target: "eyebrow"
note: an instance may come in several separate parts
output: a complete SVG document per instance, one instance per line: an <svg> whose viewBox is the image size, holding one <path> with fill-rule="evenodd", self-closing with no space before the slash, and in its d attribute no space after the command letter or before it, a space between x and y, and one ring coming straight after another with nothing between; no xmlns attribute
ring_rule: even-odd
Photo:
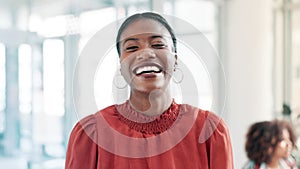
<svg viewBox="0 0 300 169"><path fill-rule="evenodd" d="M123 45L127 42L130 41L138 41L138 38L128 38L124 40Z"/></svg>
<svg viewBox="0 0 300 169"><path fill-rule="evenodd" d="M137 41L140 39L136 38L128 38L124 40L123 45L127 42L130 41ZM153 35L148 38L151 39L160 38L165 39L164 36L160 35Z"/></svg>
<svg viewBox="0 0 300 169"><path fill-rule="evenodd" d="M160 35L154 35L150 37L151 39L160 38L165 39L164 36Z"/></svg>

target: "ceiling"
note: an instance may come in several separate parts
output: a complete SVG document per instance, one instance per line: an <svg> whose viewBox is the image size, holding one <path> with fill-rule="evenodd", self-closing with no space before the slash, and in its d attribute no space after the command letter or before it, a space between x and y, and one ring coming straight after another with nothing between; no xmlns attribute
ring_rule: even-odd
<svg viewBox="0 0 300 169"><path fill-rule="evenodd" d="M74 13L72 14L75 14L83 11L97 9L109 6L111 6L114 4L115 0L0 0L0 10L3 9L8 9L10 12L15 13L20 10L23 9L27 9L30 13L34 13L39 15L42 17L47 17L57 15Z"/></svg>

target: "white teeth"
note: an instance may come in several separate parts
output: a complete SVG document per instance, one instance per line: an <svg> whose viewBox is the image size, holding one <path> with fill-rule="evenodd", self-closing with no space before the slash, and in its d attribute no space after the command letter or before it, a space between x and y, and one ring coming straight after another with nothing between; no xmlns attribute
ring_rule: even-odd
<svg viewBox="0 0 300 169"><path fill-rule="evenodd" d="M149 71L159 72L160 70L158 67L154 66L143 66L145 67L141 67L136 70L136 74L139 74L143 72L151 72Z"/></svg>

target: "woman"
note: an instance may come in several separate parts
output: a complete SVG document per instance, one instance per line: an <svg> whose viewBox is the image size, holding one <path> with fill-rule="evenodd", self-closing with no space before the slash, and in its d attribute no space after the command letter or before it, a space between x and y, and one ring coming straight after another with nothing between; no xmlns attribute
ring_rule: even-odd
<svg viewBox="0 0 300 169"><path fill-rule="evenodd" d="M210 112L201 110L185 104L177 104L172 97L169 84L177 64L176 38L172 28L163 17L154 13L149 12L133 15L125 20L119 29L116 41L116 45L121 63L121 73L130 87L130 97L125 103L118 105L113 105L83 119L76 124L70 136L66 158L66 169L159 169L227 169L233 169L232 149L228 130L223 120Z"/></svg>
<svg viewBox="0 0 300 169"><path fill-rule="evenodd" d="M258 122L252 125L249 129L247 135L247 139L245 148L246 148L247 155L250 160L244 167L244 169L296 169L295 162L290 156L292 150L295 145L295 141L296 137L292 128L286 121L275 120L273 121L268 121Z"/></svg>

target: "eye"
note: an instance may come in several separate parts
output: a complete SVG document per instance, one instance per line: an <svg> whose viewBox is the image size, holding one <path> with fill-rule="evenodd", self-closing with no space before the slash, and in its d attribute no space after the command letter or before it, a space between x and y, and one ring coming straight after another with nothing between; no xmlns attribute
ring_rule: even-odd
<svg viewBox="0 0 300 169"><path fill-rule="evenodd" d="M138 46L129 46L125 48L125 51L129 52L133 52L137 50L138 48Z"/></svg>
<svg viewBox="0 0 300 169"><path fill-rule="evenodd" d="M167 47L168 46L162 43L155 43L157 44L153 44L152 47L156 49L162 49Z"/></svg>

